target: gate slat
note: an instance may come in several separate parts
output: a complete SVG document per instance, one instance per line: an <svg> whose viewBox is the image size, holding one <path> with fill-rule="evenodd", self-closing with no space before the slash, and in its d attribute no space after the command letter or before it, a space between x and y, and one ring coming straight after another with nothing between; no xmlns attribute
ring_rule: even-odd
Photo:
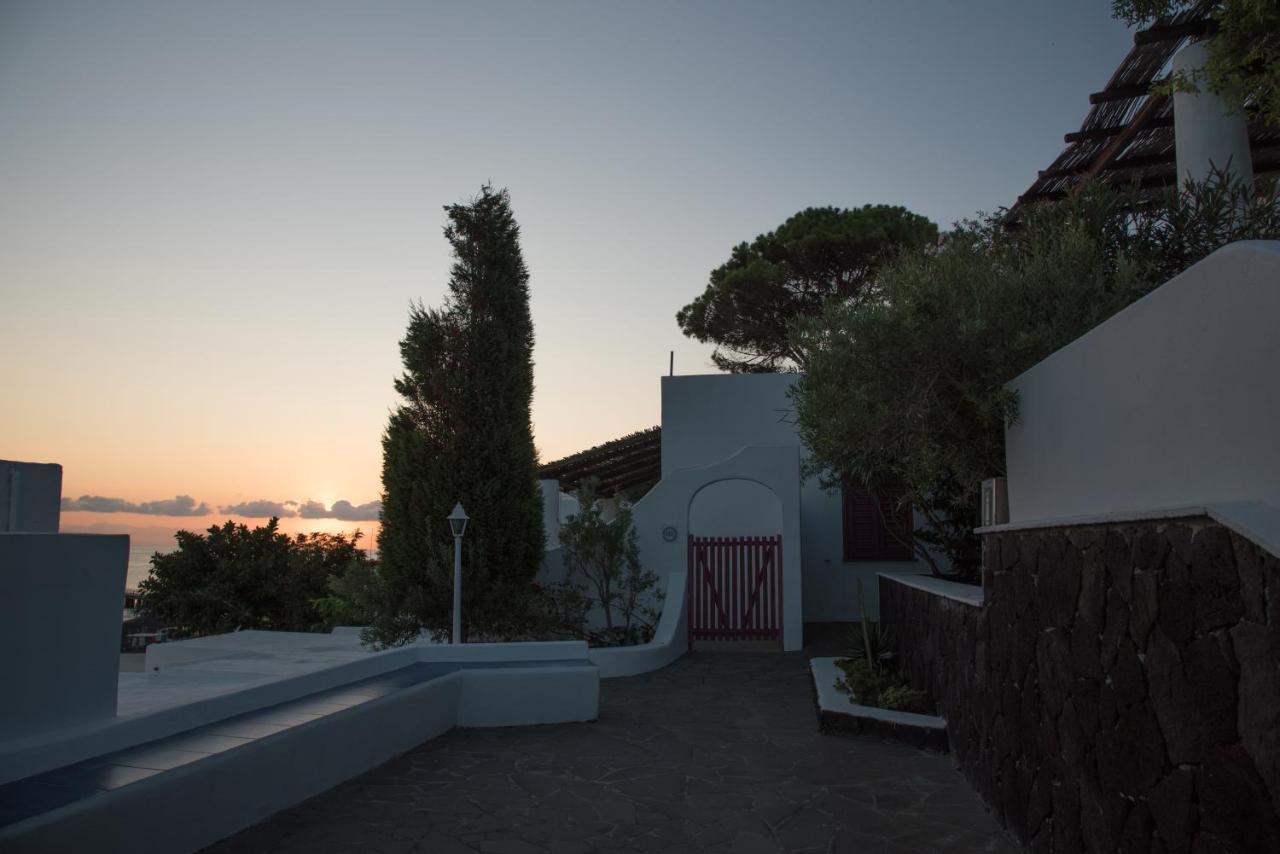
<svg viewBox="0 0 1280 854"><path fill-rule="evenodd" d="M783 591L781 537L697 537L689 535L688 544L689 578L687 590L690 617L688 631L690 640L782 639Z"/></svg>
<svg viewBox="0 0 1280 854"><path fill-rule="evenodd" d="M740 598L742 585L741 572L741 538L735 538L732 553L733 574L732 589L733 611L731 623L735 630L735 634L740 632L742 623L742 612Z"/></svg>

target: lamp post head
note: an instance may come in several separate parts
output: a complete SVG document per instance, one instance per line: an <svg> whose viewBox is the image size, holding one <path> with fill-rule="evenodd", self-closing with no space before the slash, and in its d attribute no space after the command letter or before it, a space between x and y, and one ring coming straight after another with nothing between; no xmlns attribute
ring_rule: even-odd
<svg viewBox="0 0 1280 854"><path fill-rule="evenodd" d="M447 518L454 538L461 538L465 531L469 518L465 512L460 502L458 502L453 509Z"/></svg>

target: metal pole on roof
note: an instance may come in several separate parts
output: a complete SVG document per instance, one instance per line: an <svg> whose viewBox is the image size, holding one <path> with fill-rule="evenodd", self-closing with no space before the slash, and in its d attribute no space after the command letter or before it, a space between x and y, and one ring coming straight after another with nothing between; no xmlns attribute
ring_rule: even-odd
<svg viewBox="0 0 1280 854"><path fill-rule="evenodd" d="M674 376L674 350L669 351L669 376Z"/></svg>

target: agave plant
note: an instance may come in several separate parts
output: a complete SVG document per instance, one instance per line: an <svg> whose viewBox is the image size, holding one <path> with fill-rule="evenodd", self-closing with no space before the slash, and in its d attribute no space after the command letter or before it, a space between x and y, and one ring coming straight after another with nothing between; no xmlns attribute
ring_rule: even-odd
<svg viewBox="0 0 1280 854"><path fill-rule="evenodd" d="M889 663L894 657L894 645L891 630L878 622L870 622L867 618L863 595L862 580L857 579L857 593L860 617L860 625L851 631L849 637L849 657L865 660L872 671L876 672L885 664Z"/></svg>

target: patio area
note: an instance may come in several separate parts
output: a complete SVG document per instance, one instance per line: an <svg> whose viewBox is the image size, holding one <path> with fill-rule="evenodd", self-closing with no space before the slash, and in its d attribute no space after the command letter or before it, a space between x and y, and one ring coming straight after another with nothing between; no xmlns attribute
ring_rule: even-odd
<svg viewBox="0 0 1280 854"><path fill-rule="evenodd" d="M832 652L826 643L798 653L695 652L654 674L602 682L599 721L588 724L454 731L212 847L207 852L336 852L340 851L527 854L538 852L637 851L832 852L1017 851L948 757L876 740L820 735L817 728L807 659Z"/></svg>

